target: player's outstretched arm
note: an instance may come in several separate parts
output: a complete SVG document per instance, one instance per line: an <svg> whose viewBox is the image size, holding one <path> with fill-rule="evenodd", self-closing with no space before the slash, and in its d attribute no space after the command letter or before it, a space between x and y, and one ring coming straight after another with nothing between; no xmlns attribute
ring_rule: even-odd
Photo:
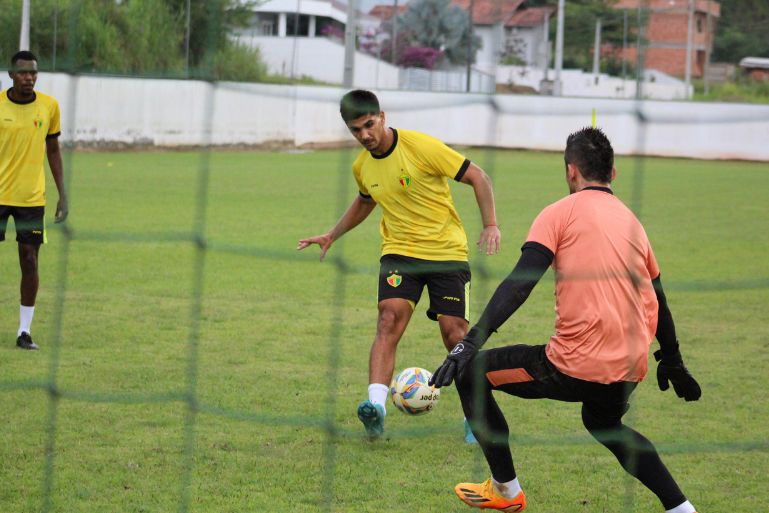
<svg viewBox="0 0 769 513"><path fill-rule="evenodd" d="M501 233L498 227L496 216L493 189L490 177L479 167L471 162L460 182L472 185L480 211L483 222L483 229L477 242L478 249L489 255L499 252L501 245Z"/></svg>
<svg viewBox="0 0 769 513"><path fill-rule="evenodd" d="M63 166L59 142L57 137L46 138L46 152L49 166L57 188L59 197L54 219L55 223L60 223L66 220L68 213L68 203L63 176Z"/></svg>
<svg viewBox="0 0 769 513"><path fill-rule="evenodd" d="M688 401L697 401L701 396L701 387L685 366L681 354L676 334L674 322L661 283L661 276L657 276L652 282L659 305L658 322L656 336L661 348L653 354L658 363L657 374L658 385L661 391L666 391L672 383L676 395Z"/></svg>
<svg viewBox="0 0 769 513"><path fill-rule="evenodd" d="M298 243L297 250L302 250L314 244L320 245L320 260L322 261L333 243L345 233L354 228L369 216L377 204L372 199L358 195L353 201L350 206L334 227L328 232L324 234L302 239Z"/></svg>

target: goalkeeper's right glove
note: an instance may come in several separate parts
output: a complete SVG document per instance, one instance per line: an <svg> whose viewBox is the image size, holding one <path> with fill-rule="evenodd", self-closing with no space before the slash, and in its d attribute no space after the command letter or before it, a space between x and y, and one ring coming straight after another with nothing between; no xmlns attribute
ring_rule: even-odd
<svg viewBox="0 0 769 513"><path fill-rule="evenodd" d="M660 349L654 353L655 360L659 362L657 369L657 379L660 390L664 391L668 389L669 385L668 381L672 383L677 396L683 398L687 401L697 401L701 396L701 390L700 386L688 370L684 364L681 355L678 351L673 355L664 355Z"/></svg>
<svg viewBox="0 0 769 513"><path fill-rule="evenodd" d="M462 375L468 363L474 358L478 351L477 347L467 336L453 348L444 362L433 374L428 383L432 387L439 388L450 385L454 380Z"/></svg>

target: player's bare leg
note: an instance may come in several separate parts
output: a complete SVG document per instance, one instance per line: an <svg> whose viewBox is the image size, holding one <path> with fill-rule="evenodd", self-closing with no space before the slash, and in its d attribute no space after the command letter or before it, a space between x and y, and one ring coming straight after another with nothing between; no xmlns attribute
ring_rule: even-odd
<svg viewBox="0 0 769 513"><path fill-rule="evenodd" d="M371 348L369 366L369 383L381 383L389 386L394 371L396 351L397 346L409 322L413 312L413 307L407 299L394 298L382 300L378 306L379 310L376 335Z"/></svg>
<svg viewBox="0 0 769 513"><path fill-rule="evenodd" d="M469 325L468 321L460 317L445 315L443 315L438 318L438 322L440 329L443 342L447 350L451 351L456 344L463 339L469 329Z"/></svg>
<svg viewBox="0 0 769 513"><path fill-rule="evenodd" d="M370 351L369 370L369 399L360 404L358 410L358 417L363 423L369 437L374 438L382 435L388 387L394 370L397 345L401 338L407 326L413 312L413 305L407 299L393 298L380 301L378 307L377 331Z"/></svg>
<svg viewBox="0 0 769 513"><path fill-rule="evenodd" d="M20 296L20 323L17 335L17 346L26 349L38 349L38 347L32 340L30 335L31 331L31 324L34 312L34 307L39 286L38 261L39 245L34 244L18 243L19 262L21 271Z"/></svg>

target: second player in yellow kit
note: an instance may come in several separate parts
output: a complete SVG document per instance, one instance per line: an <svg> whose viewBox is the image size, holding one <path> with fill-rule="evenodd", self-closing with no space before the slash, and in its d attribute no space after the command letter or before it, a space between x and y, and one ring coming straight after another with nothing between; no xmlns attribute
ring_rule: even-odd
<svg viewBox="0 0 769 513"><path fill-rule="evenodd" d="M38 266L39 247L45 240L44 214L46 201L45 190L44 160L46 156L59 194L55 217L57 223L65 220L68 212L67 201L63 179L63 169L58 137L60 133L60 114L57 101L53 97L34 91L37 78L37 59L30 51L21 51L12 56L9 74L13 81L13 87L0 93L0 241L4 240L8 220L12 217L15 225L21 273L19 323L16 342L19 348L35 350L39 348L31 339L31 326L39 283Z"/></svg>
<svg viewBox="0 0 769 513"><path fill-rule="evenodd" d="M353 174L360 191L336 226L326 233L300 240L298 246L300 250L314 244L320 245L322 259L334 241L366 219L378 204L382 210L380 229L382 244L378 288L378 314L376 334L370 351L368 398L359 405L357 414L370 438L383 435L388 390L395 364L396 349L425 286L430 299L427 315L438 323L445 348L450 351L467 332L470 276L467 237L451 196L449 179L473 186L483 223L483 227L477 245L486 254L498 253L501 236L497 226L494 198L490 179L482 169L437 139L419 132L388 127L376 96L368 91L356 90L345 94L340 103L340 113L348 128L364 149L353 164ZM472 432L467 430L466 441L474 440Z"/></svg>

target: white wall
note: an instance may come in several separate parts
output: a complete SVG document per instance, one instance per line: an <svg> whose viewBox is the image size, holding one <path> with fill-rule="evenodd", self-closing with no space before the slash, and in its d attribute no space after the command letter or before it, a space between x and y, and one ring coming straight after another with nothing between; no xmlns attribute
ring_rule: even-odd
<svg viewBox="0 0 769 513"><path fill-rule="evenodd" d="M594 74L574 69L564 69L561 75L563 96L634 99L636 95L636 80L628 80L599 73L597 82ZM642 94L644 98L663 100L680 100L689 98L692 92L692 86L687 87L683 81L665 75L654 70L647 70L648 75L655 77L655 82L645 81L642 85ZM500 65L496 67L496 81L500 84L512 84L529 86L539 91L541 82L545 75L544 70L530 67ZM548 79L553 80L555 76L554 70L550 69L548 73Z"/></svg>
<svg viewBox="0 0 769 513"><path fill-rule="evenodd" d="M503 28L501 24L479 26L479 25L474 26L474 35L480 38L481 42L481 46L476 52L474 66L475 67L486 72L492 71L497 64L503 44L504 34Z"/></svg>
<svg viewBox="0 0 769 513"><path fill-rule="evenodd" d="M454 145L472 145L562 151L568 133L590 123L592 110L596 108L598 124L607 131L618 154L636 154L718 159L730 158L769 161L769 106L709 103L566 98L531 96L389 91L379 91L379 98L391 125L423 131ZM37 88L58 98L62 111L62 141L90 144L105 143L147 144L162 146L214 144L262 144L278 141L297 146L325 143L348 143L352 140L338 114L338 100L345 91L339 88L230 83L211 84L199 81L160 80L80 76L40 73ZM639 113L648 121L640 123Z"/></svg>
<svg viewBox="0 0 769 513"><path fill-rule="evenodd" d="M520 51L519 56L527 66L538 68L543 68L546 60L546 46L544 25L539 25L534 27L514 27L507 30L506 37L508 41L515 42L514 46Z"/></svg>
<svg viewBox="0 0 769 513"><path fill-rule="evenodd" d="M283 38L266 36L238 37L238 43L260 48L262 59L267 65L270 73L291 76L292 64L295 77L306 75L320 81L336 84L342 84L344 69L344 46L325 37L289 37ZM360 87L373 88L398 88L398 68L384 61L360 52L355 53L354 80Z"/></svg>

